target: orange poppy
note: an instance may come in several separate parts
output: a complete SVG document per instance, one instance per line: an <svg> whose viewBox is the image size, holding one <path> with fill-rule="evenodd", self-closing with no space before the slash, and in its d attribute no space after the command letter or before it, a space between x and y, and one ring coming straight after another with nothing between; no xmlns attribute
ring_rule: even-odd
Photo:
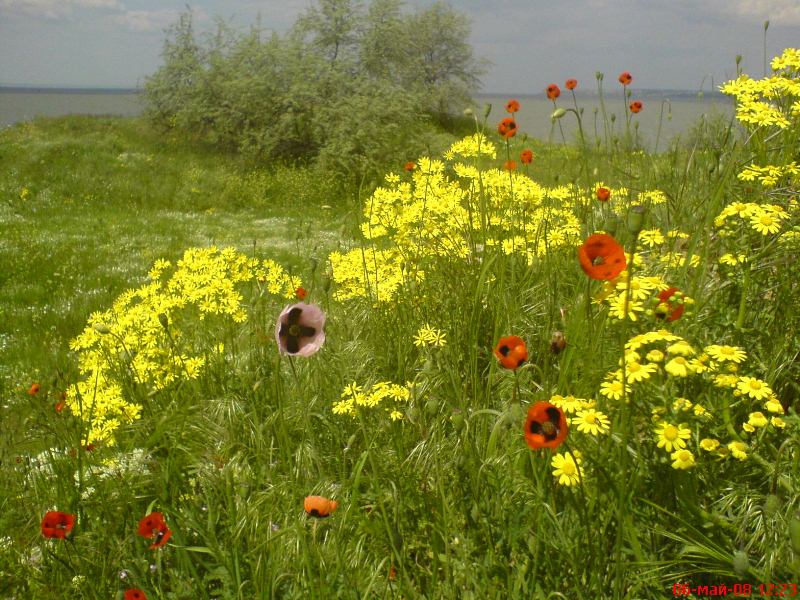
<svg viewBox="0 0 800 600"><path fill-rule="evenodd" d="M549 448L553 449L558 447L566 439L568 432L567 420L563 411L549 402L539 401L530 407L527 414L524 433L526 442L531 449Z"/></svg>
<svg viewBox="0 0 800 600"><path fill-rule="evenodd" d="M560 96L561 92L560 88L555 84L549 84L546 89L546 94L548 99L555 100Z"/></svg>
<svg viewBox="0 0 800 600"><path fill-rule="evenodd" d="M504 163L504 169L506 170L513 171L517 169L517 165L516 161L512 159L513 160L509 160Z"/></svg>
<svg viewBox="0 0 800 600"><path fill-rule="evenodd" d="M569 90L573 90L577 87L578 83L576 79L568 79L565 83L565 87Z"/></svg>
<svg viewBox="0 0 800 600"><path fill-rule="evenodd" d="M656 308L655 313L656 317L665 319L667 321L674 321L678 319L683 315L685 308L684 304L676 302L673 299L681 298L683 295L678 288L672 287L659 293L658 298L660 302Z"/></svg>
<svg viewBox="0 0 800 600"><path fill-rule="evenodd" d="M32 396L37 395L40 390L40 385L37 383L33 383L35 384L32 384L27 393Z"/></svg>
<svg viewBox="0 0 800 600"><path fill-rule="evenodd" d="M295 291L295 295L298 299L302 301L303 299L304 301L307 296L307 291L306 289L302 287L298 287Z"/></svg>
<svg viewBox="0 0 800 600"><path fill-rule="evenodd" d="M610 235L597 233L590 236L578 250L578 256L582 269L590 278L598 280L611 280L618 276L627 266L626 257L623 247Z"/></svg>
<svg viewBox="0 0 800 600"><path fill-rule="evenodd" d="M609 200L611 196L611 192L610 189L603 187L599 187L596 191L596 195L597 199L604 202Z"/></svg>
<svg viewBox="0 0 800 600"><path fill-rule="evenodd" d="M337 509L339 503L321 496L307 496L304 501L304 511L310 516L320 518L328 517L333 512Z"/></svg>
<svg viewBox="0 0 800 600"><path fill-rule="evenodd" d="M412 161L409 161L404 164L404 170L408 172L412 171L416 168L416 164Z"/></svg>
<svg viewBox="0 0 800 600"><path fill-rule="evenodd" d="M500 339L494 351L495 356L497 357L503 367L514 370L521 366L528 358L528 352L524 341L519 336L505 336Z"/></svg>
<svg viewBox="0 0 800 600"><path fill-rule="evenodd" d="M517 129L517 125L513 117L507 117L500 122L498 126L498 133L503 137L507 139L515 136Z"/></svg>
<svg viewBox="0 0 800 600"><path fill-rule="evenodd" d="M520 159L523 164L530 164L534 157L533 152L529 149L524 149L520 155Z"/></svg>
<svg viewBox="0 0 800 600"><path fill-rule="evenodd" d="M643 104L641 101L637 100L632 102L631 102L629 106L631 113L637 114L638 113L643 109Z"/></svg>
<svg viewBox="0 0 800 600"><path fill-rule="evenodd" d="M146 595L141 589L137 588L133 588L126 590L124 596L124 600L147 600Z"/></svg>
<svg viewBox="0 0 800 600"><path fill-rule="evenodd" d="M506 110L508 113L512 113L512 114L519 111L520 107L520 103L515 99L511 99L507 102L506 106Z"/></svg>
<svg viewBox="0 0 800 600"><path fill-rule="evenodd" d="M620 83L624 86L630 85L632 81L632 76L628 71L624 71L619 75L618 79Z"/></svg>

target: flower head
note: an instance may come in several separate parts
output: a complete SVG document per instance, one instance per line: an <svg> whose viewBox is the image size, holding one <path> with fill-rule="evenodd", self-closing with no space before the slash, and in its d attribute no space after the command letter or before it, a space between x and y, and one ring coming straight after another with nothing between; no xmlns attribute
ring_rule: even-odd
<svg viewBox="0 0 800 600"><path fill-rule="evenodd" d="M404 167L403 167L405 171L409 172L413 171L416 167L416 164L412 161L407 161L404 165Z"/></svg>
<svg viewBox="0 0 800 600"><path fill-rule="evenodd" d="M619 75L618 79L620 83L624 86L630 85L632 81L632 76L628 71L624 71Z"/></svg>
<svg viewBox="0 0 800 600"><path fill-rule="evenodd" d="M607 416L601 412L591 409L586 409L577 411L577 415L570 420L571 424L577 426L578 430L585 433L589 433L596 436L600 433L607 433L609 429L609 420Z"/></svg>
<svg viewBox="0 0 800 600"><path fill-rule="evenodd" d="M154 540L148 549L153 549L164 546L170 538L172 534L165 521L162 513L158 512L154 512L147 515L139 521L137 534L142 537Z"/></svg>
<svg viewBox="0 0 800 600"><path fill-rule="evenodd" d="M611 196L611 190L605 187L598 187L596 190L596 196L599 201L605 202L609 200Z"/></svg>
<svg viewBox="0 0 800 600"><path fill-rule="evenodd" d="M549 99L554 100L558 98L561 94L561 90L556 84L552 83L553 84L548 85L546 89L546 94Z"/></svg>
<svg viewBox="0 0 800 600"><path fill-rule="evenodd" d="M528 358L528 352L524 341L519 336L505 336L500 339L494 351L495 356L497 357L503 367L514 370L521 366Z"/></svg>
<svg viewBox="0 0 800 600"><path fill-rule="evenodd" d="M509 139L515 136L517 131L517 125L513 117L505 117L498 125L498 132L503 138Z"/></svg>
<svg viewBox="0 0 800 600"><path fill-rule="evenodd" d="M691 451L685 449L681 449L671 453L672 463L672 468L677 469L686 470L695 465L695 458Z"/></svg>
<svg viewBox="0 0 800 600"><path fill-rule="evenodd" d="M296 298L302 301L307 297L307 291L304 287L299 287L295 289L295 294Z"/></svg>
<svg viewBox="0 0 800 600"><path fill-rule="evenodd" d="M512 159L508 160L504 163L504 169L509 171L513 171L517 169L517 164L515 160Z"/></svg>
<svg viewBox="0 0 800 600"><path fill-rule="evenodd" d="M75 515L56 511L52 511L46 513L42 521L41 526L42 535L48 538L65 539L68 534L72 531L75 523Z"/></svg>
<svg viewBox="0 0 800 600"><path fill-rule="evenodd" d="M578 485L583 477L583 470L580 465L581 461L580 453L574 452L575 458L570 454L557 454L551 459L551 464L554 469L553 476L557 478L560 485L571 486Z"/></svg>
<svg viewBox="0 0 800 600"><path fill-rule="evenodd" d="M41 386L37 383L33 383L28 390L28 394L32 396L36 395L39 391Z"/></svg>
<svg viewBox="0 0 800 600"><path fill-rule="evenodd" d="M137 588L132 588L127 590L126 589L124 596L124 600L147 600L145 593L141 589Z"/></svg>
<svg viewBox="0 0 800 600"><path fill-rule="evenodd" d="M631 113L636 114L642 111L643 107L643 103L639 100L634 100L636 101L631 102L629 106Z"/></svg>
<svg viewBox="0 0 800 600"><path fill-rule="evenodd" d="M304 511L310 516L320 518L327 517L338 508L338 502L321 496L307 496L304 501Z"/></svg>
<svg viewBox="0 0 800 600"><path fill-rule="evenodd" d="M730 452L733 456L735 458L742 461L746 460L748 455L747 454L748 447L745 443L737 441L733 441L728 444L727 447Z"/></svg>
<svg viewBox="0 0 800 600"><path fill-rule="evenodd" d="M520 159L523 164L531 164L534 157L533 152L529 149L524 149L520 155Z"/></svg>
<svg viewBox="0 0 800 600"><path fill-rule="evenodd" d="M763 381L753 377L743 376L745 377L740 377L737 383L737 390L743 394L746 395L755 400L764 400L769 398L773 393L770 387Z"/></svg>
<svg viewBox="0 0 800 600"><path fill-rule="evenodd" d="M578 257L582 268L590 278L600 280L610 280L615 278L626 268L627 264L624 249L613 237L607 234L592 234L578 250Z"/></svg>
<svg viewBox="0 0 800 600"><path fill-rule="evenodd" d="M520 103L515 99L510 99L506 105L506 111L512 114L518 112L520 108Z"/></svg>
<svg viewBox="0 0 800 600"><path fill-rule="evenodd" d="M571 91L577 88L578 82L576 79L571 78L566 80L565 85L566 89L570 90Z"/></svg>
<svg viewBox="0 0 800 600"><path fill-rule="evenodd" d="M655 428L655 433L657 437L657 447L664 448L667 452L671 452L685 448L687 443L683 440L689 439L691 435L691 431L682 425L674 425L666 422L662 422Z"/></svg>
<svg viewBox="0 0 800 600"><path fill-rule="evenodd" d="M549 402L539 401L530 407L527 414L524 433L526 442L531 449L548 448L556 448L566 439L568 431L567 421L564 412Z"/></svg>
<svg viewBox="0 0 800 600"><path fill-rule="evenodd" d="M325 339L325 334L323 329L325 322L325 316L319 306L300 303L286 307L281 313L276 324L275 335L280 351L287 354L308 357L319 350Z"/></svg>

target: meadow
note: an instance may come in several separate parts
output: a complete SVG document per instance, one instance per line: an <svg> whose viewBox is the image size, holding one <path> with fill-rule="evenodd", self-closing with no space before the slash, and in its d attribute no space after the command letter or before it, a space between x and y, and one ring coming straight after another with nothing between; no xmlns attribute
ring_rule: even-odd
<svg viewBox="0 0 800 600"><path fill-rule="evenodd" d="M11 598L232 598L639 598L796 595L800 577L800 465L798 405L800 373L798 150L800 131L800 51L789 49L772 61L772 77L754 80L744 75L722 87L735 103L735 116L703 121L660 153L644 150L637 137L635 96L613 130L589 130L566 145L526 138L515 126L516 103L468 111L465 131L397 164L372 184L339 179L307 164L259 163L251 157L226 153L139 119L74 117L38 120L0 131L0 411L4 430L0 450L0 596ZM553 88L555 126L580 114ZM636 82L624 71L615 82L627 94Z"/></svg>

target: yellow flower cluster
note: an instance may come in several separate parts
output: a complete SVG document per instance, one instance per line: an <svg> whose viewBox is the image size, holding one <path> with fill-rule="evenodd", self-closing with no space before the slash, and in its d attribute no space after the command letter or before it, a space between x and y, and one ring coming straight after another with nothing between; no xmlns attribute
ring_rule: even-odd
<svg viewBox="0 0 800 600"><path fill-rule="evenodd" d="M761 167L754 165L750 165L737 175L738 179L751 182L758 181L764 188L772 188L776 186L781 179L789 176L794 177L800 175L800 167L793 161L785 165L768 165Z"/></svg>
<svg viewBox="0 0 800 600"><path fill-rule="evenodd" d="M722 233L728 236L733 235L733 228L739 223L746 223L754 230L762 235L777 234L780 230L783 223L788 217L787 210L776 204L764 204L735 202L726 206L715 219L714 223L716 227L723 229ZM731 224L732 219L740 219Z"/></svg>
<svg viewBox="0 0 800 600"><path fill-rule="evenodd" d="M364 205L361 233L370 246L330 254L330 264L337 287L333 294L337 300L364 297L384 302L392 299L400 288L424 278L432 260L440 257L461 261L481 260L480 254L494 250L509 255L519 255L530 265L549 253L577 247L583 240L581 220L575 212L594 195L594 190L582 190L573 185L544 187L520 172L478 167L478 157L495 157L496 149L481 133L455 143L445 155L447 162L420 157L410 177L386 176L385 185L378 187ZM663 192L649 191L640 193L638 201L656 204L665 201ZM471 158L470 163L454 162L457 157Z"/></svg>
<svg viewBox="0 0 800 600"><path fill-rule="evenodd" d="M343 390L339 401L335 402L332 408L332 413L347 415L355 418L358 414L358 409L374 408L384 404L383 408L388 413L391 420L396 421L403 418L403 413L398 409L403 403L407 403L411 396L413 384L409 382L404 386L386 381L380 381L365 390L355 382L348 385Z"/></svg>
<svg viewBox="0 0 800 600"><path fill-rule="evenodd" d="M66 402L71 412L89 424L85 442L114 444L113 432L122 424L139 418L142 406L126 398L126 385L143 386L149 391L165 389L176 381L197 378L206 364L202 350L193 347L190 328L211 315L226 317L237 323L245 321L247 316L237 284L253 281L271 293L290 299L299 283L272 261L246 257L230 247L222 250L213 247L188 249L173 270L170 262L158 259L149 273L151 282L120 295L109 310L92 314L84 331L70 343L71 349L78 353L79 370L84 379L68 390Z"/></svg>
<svg viewBox="0 0 800 600"><path fill-rule="evenodd" d="M418 347L430 346L435 347L442 347L446 345L446 333L441 330L430 326L427 324L420 328L414 338L414 345Z"/></svg>

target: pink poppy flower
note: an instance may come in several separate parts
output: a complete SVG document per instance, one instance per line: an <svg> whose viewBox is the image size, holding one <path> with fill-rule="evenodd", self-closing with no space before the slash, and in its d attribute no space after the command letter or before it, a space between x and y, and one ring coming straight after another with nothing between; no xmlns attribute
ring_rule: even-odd
<svg viewBox="0 0 800 600"><path fill-rule="evenodd" d="M285 308L281 313L276 324L275 333L276 340L281 352L292 355L308 357L319 350L325 339L324 327L325 321L325 315L318 306L302 303L296 303Z"/></svg>

